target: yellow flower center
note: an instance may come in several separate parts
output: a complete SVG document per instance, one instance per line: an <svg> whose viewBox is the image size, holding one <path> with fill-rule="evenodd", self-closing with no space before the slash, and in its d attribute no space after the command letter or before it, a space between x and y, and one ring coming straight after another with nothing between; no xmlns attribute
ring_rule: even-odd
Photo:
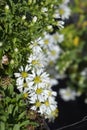
<svg viewBox="0 0 87 130"><path fill-rule="evenodd" d="M51 96L53 94L49 91L48 95Z"/></svg>
<svg viewBox="0 0 87 130"><path fill-rule="evenodd" d="M41 94L43 90L42 88L38 88L36 91L36 94Z"/></svg>
<svg viewBox="0 0 87 130"><path fill-rule="evenodd" d="M48 38L47 40L46 38L44 41L45 44L48 44L49 42Z"/></svg>
<svg viewBox="0 0 87 130"><path fill-rule="evenodd" d="M26 98L28 97L28 93L24 93L23 97L24 95L24 98Z"/></svg>
<svg viewBox="0 0 87 130"><path fill-rule="evenodd" d="M60 38L56 35L54 35L54 39L57 40Z"/></svg>
<svg viewBox="0 0 87 130"><path fill-rule="evenodd" d="M23 71L21 74L23 78L24 78L28 77L28 73Z"/></svg>
<svg viewBox="0 0 87 130"><path fill-rule="evenodd" d="M39 61L37 60L32 60L32 64L34 65L39 64Z"/></svg>
<svg viewBox="0 0 87 130"><path fill-rule="evenodd" d="M83 22L83 27L86 27L87 25L87 21Z"/></svg>
<svg viewBox="0 0 87 130"><path fill-rule="evenodd" d="M59 9L59 14L62 15L64 14L64 10L63 9Z"/></svg>
<svg viewBox="0 0 87 130"><path fill-rule="evenodd" d="M49 64L51 66L54 64L53 61L50 61Z"/></svg>
<svg viewBox="0 0 87 130"><path fill-rule="evenodd" d="M36 76L34 79L34 83L38 83L42 82L41 77L40 76Z"/></svg>
<svg viewBox="0 0 87 130"><path fill-rule="evenodd" d="M58 109L54 109L56 110L52 111L52 115L55 117L59 116L58 115L58 111L59 113Z"/></svg>
<svg viewBox="0 0 87 130"><path fill-rule="evenodd" d="M68 90L65 95L68 96L72 95L71 94Z"/></svg>
<svg viewBox="0 0 87 130"><path fill-rule="evenodd" d="M42 102L37 101L35 105L36 107L40 107L41 103Z"/></svg>
<svg viewBox="0 0 87 130"><path fill-rule="evenodd" d="M50 105L48 101L45 101L45 105L48 106Z"/></svg>
<svg viewBox="0 0 87 130"><path fill-rule="evenodd" d="M77 35L74 39L74 41L73 41L75 46L78 46L79 42L79 37Z"/></svg>
<svg viewBox="0 0 87 130"><path fill-rule="evenodd" d="M56 51L54 50L52 50L51 53L54 57L56 55Z"/></svg>
<svg viewBox="0 0 87 130"><path fill-rule="evenodd" d="M26 82L25 84L24 82L23 87L26 88L28 87Z"/></svg>

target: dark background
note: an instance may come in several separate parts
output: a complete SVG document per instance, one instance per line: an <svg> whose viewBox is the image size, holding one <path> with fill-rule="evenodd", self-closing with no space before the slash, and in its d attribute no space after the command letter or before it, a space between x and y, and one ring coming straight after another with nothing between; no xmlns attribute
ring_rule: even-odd
<svg viewBox="0 0 87 130"><path fill-rule="evenodd" d="M69 101L67 102L63 101L59 95L59 93L56 99L58 103L59 114L58 118L55 119L53 123L52 122L48 123L48 125L50 129L51 130L59 130L60 127L61 129L62 130L87 130L87 120L85 121L83 121L81 120L86 116L87 116L87 104L84 103L84 95L83 95L79 97L74 101ZM65 81L62 81L60 80L58 85L53 87L54 90L58 92L59 88L61 88L65 87ZM66 125L72 125L70 124L76 123L76 122L78 122L80 123L77 124L69 127ZM67 126L67 128L61 128L65 126L66 126ZM81 122L78 121L82 121L83 122ZM87 119L87 117L85 118Z"/></svg>

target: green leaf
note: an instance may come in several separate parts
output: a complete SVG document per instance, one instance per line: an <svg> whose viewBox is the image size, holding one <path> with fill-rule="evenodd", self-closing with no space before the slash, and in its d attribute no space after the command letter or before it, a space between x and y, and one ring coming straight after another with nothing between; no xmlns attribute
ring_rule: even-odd
<svg viewBox="0 0 87 130"><path fill-rule="evenodd" d="M13 128L13 130L20 130L20 128L19 124L16 124Z"/></svg>
<svg viewBox="0 0 87 130"><path fill-rule="evenodd" d="M11 114L14 106L11 104L10 104L8 108L8 113Z"/></svg>
<svg viewBox="0 0 87 130"><path fill-rule="evenodd" d="M27 121L22 121L24 122L20 124L20 127L29 125L29 120L25 120Z"/></svg>
<svg viewBox="0 0 87 130"><path fill-rule="evenodd" d="M4 116L0 116L0 120L3 120L1 121L6 122L7 119L6 116L2 115Z"/></svg>
<svg viewBox="0 0 87 130"><path fill-rule="evenodd" d="M19 115L18 120L19 120L25 116L26 112L25 110L24 112L23 112Z"/></svg>
<svg viewBox="0 0 87 130"><path fill-rule="evenodd" d="M0 122L0 130L5 130L5 123L4 122Z"/></svg>

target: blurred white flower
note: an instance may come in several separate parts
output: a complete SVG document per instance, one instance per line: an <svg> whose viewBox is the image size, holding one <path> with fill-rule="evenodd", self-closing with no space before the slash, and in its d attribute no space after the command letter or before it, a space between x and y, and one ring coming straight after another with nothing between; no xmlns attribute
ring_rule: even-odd
<svg viewBox="0 0 87 130"><path fill-rule="evenodd" d="M26 16L24 14L22 17L22 20L25 20L26 18Z"/></svg>
<svg viewBox="0 0 87 130"><path fill-rule="evenodd" d="M3 42L0 42L0 48L3 44Z"/></svg>
<svg viewBox="0 0 87 130"><path fill-rule="evenodd" d="M84 68L84 69L81 73L82 76L87 76L87 68Z"/></svg>
<svg viewBox="0 0 87 130"><path fill-rule="evenodd" d="M60 15L63 20L66 19L68 19L71 13L71 11L69 7L67 5L61 4L58 9L58 11Z"/></svg>
<svg viewBox="0 0 87 130"><path fill-rule="evenodd" d="M9 10L9 5L6 5L5 8L7 10Z"/></svg>
<svg viewBox="0 0 87 130"><path fill-rule="evenodd" d="M59 43L63 42L64 38L64 35L62 34L60 34L57 32L52 35L53 41L55 43Z"/></svg>
<svg viewBox="0 0 87 130"><path fill-rule="evenodd" d="M37 16L34 16L33 19L34 24L37 20Z"/></svg>
<svg viewBox="0 0 87 130"><path fill-rule="evenodd" d="M37 51L33 53L29 56L27 63L28 62L32 68L34 68L39 69L44 67L45 65L46 67L46 58L42 51L38 52Z"/></svg>
<svg viewBox="0 0 87 130"><path fill-rule="evenodd" d="M63 88L59 90L59 94L64 101L66 101L75 100L76 98L76 91L71 89L68 87L67 88Z"/></svg>
<svg viewBox="0 0 87 130"><path fill-rule="evenodd" d="M87 104L87 98L85 98L84 103Z"/></svg>

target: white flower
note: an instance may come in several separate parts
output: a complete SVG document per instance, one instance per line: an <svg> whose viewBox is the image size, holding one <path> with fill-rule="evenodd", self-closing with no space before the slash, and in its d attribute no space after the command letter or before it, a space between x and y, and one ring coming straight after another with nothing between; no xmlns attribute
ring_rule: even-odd
<svg viewBox="0 0 87 130"><path fill-rule="evenodd" d="M41 46L39 44L40 39L41 41L41 37L38 38L38 39L33 42L34 41L31 42L30 49L32 49L32 53L37 52L38 53L42 51Z"/></svg>
<svg viewBox="0 0 87 130"><path fill-rule="evenodd" d="M87 68L84 68L84 69L81 73L82 76L87 76Z"/></svg>
<svg viewBox="0 0 87 130"><path fill-rule="evenodd" d="M44 35L44 37L40 40L38 41L40 42L38 42L40 46L46 49L47 49L48 46L52 43L53 43L53 40L51 35L45 32Z"/></svg>
<svg viewBox="0 0 87 130"><path fill-rule="evenodd" d="M48 86L50 81L49 80L49 74L47 74L47 73L42 70L44 69L33 69L32 72L33 73L29 75L28 80L29 82L34 84L35 85L41 85L42 87L46 86L47 87Z"/></svg>
<svg viewBox="0 0 87 130"><path fill-rule="evenodd" d="M81 91L77 91L76 94L77 97L81 96L82 92L81 94Z"/></svg>
<svg viewBox="0 0 87 130"><path fill-rule="evenodd" d="M17 88L19 91L24 93L25 90L26 92L31 90L33 85L33 83L30 83L26 81L20 80L19 77L16 81Z"/></svg>
<svg viewBox="0 0 87 130"><path fill-rule="evenodd" d="M59 46L55 44L50 44L49 49L47 52L47 56L49 57L47 57L50 64L51 62L55 63L57 59L58 59L61 52L61 50Z"/></svg>
<svg viewBox="0 0 87 130"><path fill-rule="evenodd" d="M55 98L49 95L49 96L44 102L39 99L37 101L34 97L34 100L32 96L31 98L33 99L29 102L32 104L31 109L33 110L37 110L38 112L39 113L45 116L45 118L49 118L49 115L51 115L52 112L55 111L56 107L57 109L57 101L56 103ZM54 93L54 95L55 95L55 94ZM50 97L50 98L49 99L49 97ZM52 116L50 116L50 117L51 117Z"/></svg>
<svg viewBox="0 0 87 130"><path fill-rule="evenodd" d="M49 118L48 117L51 113L53 111L57 108L57 102L56 102L54 97L50 97L52 98L48 98L40 107L40 111L41 113L43 109L43 113L45 116L45 118Z"/></svg>
<svg viewBox="0 0 87 130"><path fill-rule="evenodd" d="M21 66L19 69L19 72L18 73L14 73L14 74L18 81L23 83L25 79L26 82L29 75L30 67L29 65L24 66L26 67Z"/></svg>
<svg viewBox="0 0 87 130"><path fill-rule="evenodd" d="M75 90L73 90L68 87L64 89L63 88L59 90L59 94L64 101L66 101L75 100L76 98L76 94Z"/></svg>
<svg viewBox="0 0 87 130"><path fill-rule="evenodd" d="M41 52L37 52L37 51L33 53L29 56L27 63L28 62L31 66L32 67L38 69L42 68L42 67L46 66L46 60L45 56L41 50Z"/></svg>
<svg viewBox="0 0 87 130"><path fill-rule="evenodd" d="M57 8L54 13L53 17L57 19L61 18L59 13Z"/></svg>
<svg viewBox="0 0 87 130"><path fill-rule="evenodd" d="M64 35L62 34L60 34L57 32L52 35L54 42L55 43L59 43L63 42L64 38Z"/></svg>
<svg viewBox="0 0 87 130"><path fill-rule="evenodd" d="M67 5L61 4L58 9L58 11L62 19L68 19L71 13L71 11L69 7Z"/></svg>
<svg viewBox="0 0 87 130"><path fill-rule="evenodd" d="M56 85L58 84L58 80L54 78L50 78L50 82L51 86Z"/></svg>
<svg viewBox="0 0 87 130"><path fill-rule="evenodd" d="M85 98L84 103L87 104L87 98Z"/></svg>

